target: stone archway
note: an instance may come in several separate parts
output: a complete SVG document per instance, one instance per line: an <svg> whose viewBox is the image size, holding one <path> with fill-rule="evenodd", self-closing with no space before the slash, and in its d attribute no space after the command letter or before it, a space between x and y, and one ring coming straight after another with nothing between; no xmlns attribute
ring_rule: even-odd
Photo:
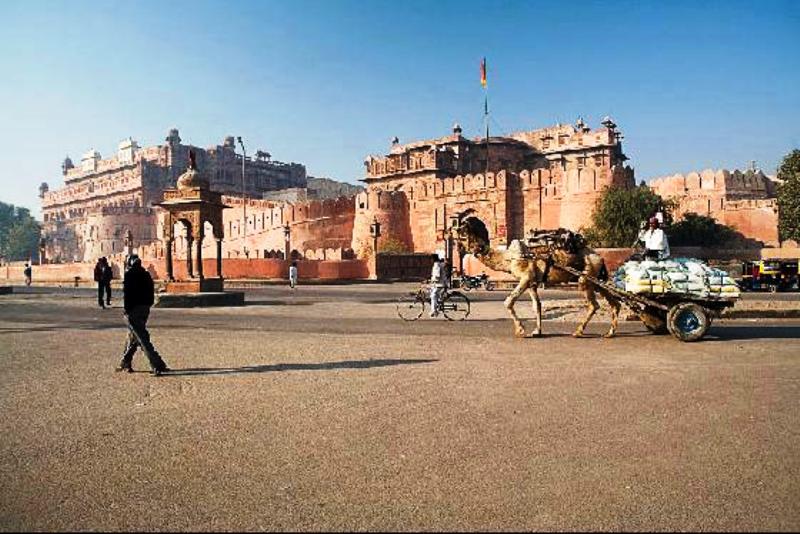
<svg viewBox="0 0 800 534"><path fill-rule="evenodd" d="M469 234L483 240L487 245L491 242L488 229L486 225L474 209L468 209L458 215L459 225L467 228L470 230ZM465 253L466 252L460 240L456 240L457 245L453 255L454 263L457 263L459 273L463 273L463 265Z"/></svg>

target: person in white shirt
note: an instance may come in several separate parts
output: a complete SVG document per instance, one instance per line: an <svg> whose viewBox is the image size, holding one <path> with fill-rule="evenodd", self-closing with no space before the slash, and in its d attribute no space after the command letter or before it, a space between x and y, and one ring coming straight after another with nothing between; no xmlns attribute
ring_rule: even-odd
<svg viewBox="0 0 800 534"><path fill-rule="evenodd" d="M298 273L297 262L293 261L289 268L289 283L291 289L295 289L297 284L298 278Z"/></svg>
<svg viewBox="0 0 800 534"><path fill-rule="evenodd" d="M660 228L659 221L655 216L649 219L649 227L641 236L641 241L643 241L645 249L645 258L656 261L665 259L670 256L670 251L667 237L664 231Z"/></svg>
<svg viewBox="0 0 800 534"><path fill-rule="evenodd" d="M432 267L431 278L430 298L431 308L430 317L436 317L438 314L438 303L447 287L447 276L445 264L443 260L439 258L438 254L433 254L434 263Z"/></svg>

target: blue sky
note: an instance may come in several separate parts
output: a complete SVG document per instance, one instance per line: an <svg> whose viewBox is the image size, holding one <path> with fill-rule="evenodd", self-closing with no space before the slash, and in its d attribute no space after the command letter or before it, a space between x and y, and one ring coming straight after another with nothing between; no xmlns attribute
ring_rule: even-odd
<svg viewBox="0 0 800 534"><path fill-rule="evenodd" d="M639 179L706 168L743 168L753 159L770 174L789 149L800 147L800 1L522 2L498 1L352 1L104 2L3 0L0 4L0 200L38 209L37 187L42 180L57 188L61 184L60 163L67 153L77 162L90 147L111 156L120 140L130 135L146 146L162 142L170 126L178 127L185 142L205 146L220 142L225 135L242 135L248 150L267 149L276 159L305 163L310 174L352 182L363 176L363 156L385 152L395 134L404 142L447 134L456 120L470 137L480 133L483 98L478 67L481 56L488 57L492 133L531 129L583 117L594 127L609 113L625 133L625 148Z"/></svg>

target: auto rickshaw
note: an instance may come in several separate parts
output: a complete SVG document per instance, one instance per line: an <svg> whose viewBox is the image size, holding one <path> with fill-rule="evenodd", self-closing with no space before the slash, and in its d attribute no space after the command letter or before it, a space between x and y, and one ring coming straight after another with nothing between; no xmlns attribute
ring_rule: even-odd
<svg viewBox="0 0 800 534"><path fill-rule="evenodd" d="M787 260L781 259L765 259L761 260L744 262L740 287L744 290L758 291L767 290L771 292L798 290L798 260L794 259Z"/></svg>

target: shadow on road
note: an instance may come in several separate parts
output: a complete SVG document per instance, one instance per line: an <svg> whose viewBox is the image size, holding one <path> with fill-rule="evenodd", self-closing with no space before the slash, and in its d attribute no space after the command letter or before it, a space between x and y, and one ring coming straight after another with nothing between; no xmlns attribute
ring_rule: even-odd
<svg viewBox="0 0 800 534"><path fill-rule="evenodd" d="M410 364L436 363L437 359L380 359L378 360L364 360L311 363L283 363L267 365L247 366L232 368L197 368L175 369L163 376L213 375L247 373L256 373L301 370L322 370L349 369L360 369Z"/></svg>
<svg viewBox="0 0 800 534"><path fill-rule="evenodd" d="M245 306L267 305L286 306L307 306L315 303L314 302L306 301L295 301L273 300L245 300Z"/></svg>
<svg viewBox="0 0 800 534"><path fill-rule="evenodd" d="M796 326L777 326L755 325L753 326L734 326L712 327L704 338L704 342L739 340L770 339L800 339L800 327Z"/></svg>

